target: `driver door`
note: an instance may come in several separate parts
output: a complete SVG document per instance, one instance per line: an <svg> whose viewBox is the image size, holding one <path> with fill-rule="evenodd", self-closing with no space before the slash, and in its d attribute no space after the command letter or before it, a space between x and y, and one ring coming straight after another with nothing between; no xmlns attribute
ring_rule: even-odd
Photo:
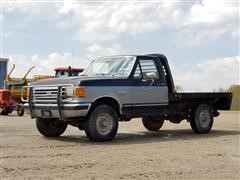
<svg viewBox="0 0 240 180"><path fill-rule="evenodd" d="M132 107L135 107L150 108L158 106L167 105L168 103L168 88L166 84L161 63L157 58L151 57L146 57L142 56L144 57L138 57L135 72L133 73L131 90L130 96Z"/></svg>

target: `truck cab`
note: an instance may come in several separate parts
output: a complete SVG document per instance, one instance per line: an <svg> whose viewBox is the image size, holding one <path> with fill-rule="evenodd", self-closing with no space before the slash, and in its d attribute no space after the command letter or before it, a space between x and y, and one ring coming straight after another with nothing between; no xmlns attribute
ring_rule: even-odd
<svg viewBox="0 0 240 180"><path fill-rule="evenodd" d="M25 105L32 118L36 118L36 125L39 132L43 135L48 137L59 136L63 133L68 125L77 126L80 130L84 130L89 138L94 141L105 141L112 140L116 135L119 121L128 121L136 117L140 117L145 128L151 131L158 131L161 127L166 119L173 123L179 123L184 119L190 122L191 127L195 133L207 133L211 130L213 122L213 118L219 115L218 110L230 110L232 93L177 93L175 89L171 71L166 56L159 54L150 54L148 55L137 55L115 56L103 57L93 60L80 77L72 77L48 80L31 83L28 89L29 94Z"/></svg>

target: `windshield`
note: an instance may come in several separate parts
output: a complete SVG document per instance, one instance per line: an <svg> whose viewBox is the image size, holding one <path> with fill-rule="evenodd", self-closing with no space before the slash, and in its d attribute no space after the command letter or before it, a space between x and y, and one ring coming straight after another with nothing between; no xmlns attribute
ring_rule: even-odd
<svg viewBox="0 0 240 180"><path fill-rule="evenodd" d="M83 74L88 76L99 75L109 75L114 76L127 77L130 73L135 61L135 57L133 56L118 56L114 57L105 57L97 59L92 61L87 68L83 73Z"/></svg>

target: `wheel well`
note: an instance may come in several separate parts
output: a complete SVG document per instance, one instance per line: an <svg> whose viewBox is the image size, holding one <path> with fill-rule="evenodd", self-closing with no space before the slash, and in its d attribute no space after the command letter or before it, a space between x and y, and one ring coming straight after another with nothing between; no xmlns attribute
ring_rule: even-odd
<svg viewBox="0 0 240 180"><path fill-rule="evenodd" d="M117 100L111 97L103 97L101 98L100 98L96 100L93 102L89 111L88 116L91 113L94 108L100 105L108 105L112 107L116 112L119 117L120 115L120 106Z"/></svg>
<svg viewBox="0 0 240 180"><path fill-rule="evenodd" d="M217 110L215 110L213 104L211 102L203 101L204 102L200 102L195 104L191 106L192 107L188 109L191 109L190 114L190 116L192 116L194 112L200 105L204 104L205 105L209 105L207 106L211 107L213 115L217 116L218 112L217 114Z"/></svg>

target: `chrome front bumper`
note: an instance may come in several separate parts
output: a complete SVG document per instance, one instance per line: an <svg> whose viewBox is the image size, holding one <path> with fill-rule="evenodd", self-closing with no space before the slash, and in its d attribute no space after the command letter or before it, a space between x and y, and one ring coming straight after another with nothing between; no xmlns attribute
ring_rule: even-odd
<svg viewBox="0 0 240 180"><path fill-rule="evenodd" d="M28 86L29 94L27 99L23 99L24 103L25 101L24 108L26 109L26 113L30 114L32 118L40 117L43 118L59 118L59 120L65 120L68 118L77 117L81 117L86 116L90 108L91 104L92 103L83 102L79 102L79 100L74 98L66 98L66 87L70 86L71 87L73 86L68 84L67 84L65 85L49 85L33 86L35 87Z"/></svg>
<svg viewBox="0 0 240 180"><path fill-rule="evenodd" d="M75 117L79 117L86 116L88 112L91 105L90 103L75 103L61 104L61 108L56 104L36 104L29 106L29 103L25 103L27 104L24 104L24 108L26 111L26 113L30 114L32 118L40 117L45 118L58 118L61 120L63 120L67 118Z"/></svg>

